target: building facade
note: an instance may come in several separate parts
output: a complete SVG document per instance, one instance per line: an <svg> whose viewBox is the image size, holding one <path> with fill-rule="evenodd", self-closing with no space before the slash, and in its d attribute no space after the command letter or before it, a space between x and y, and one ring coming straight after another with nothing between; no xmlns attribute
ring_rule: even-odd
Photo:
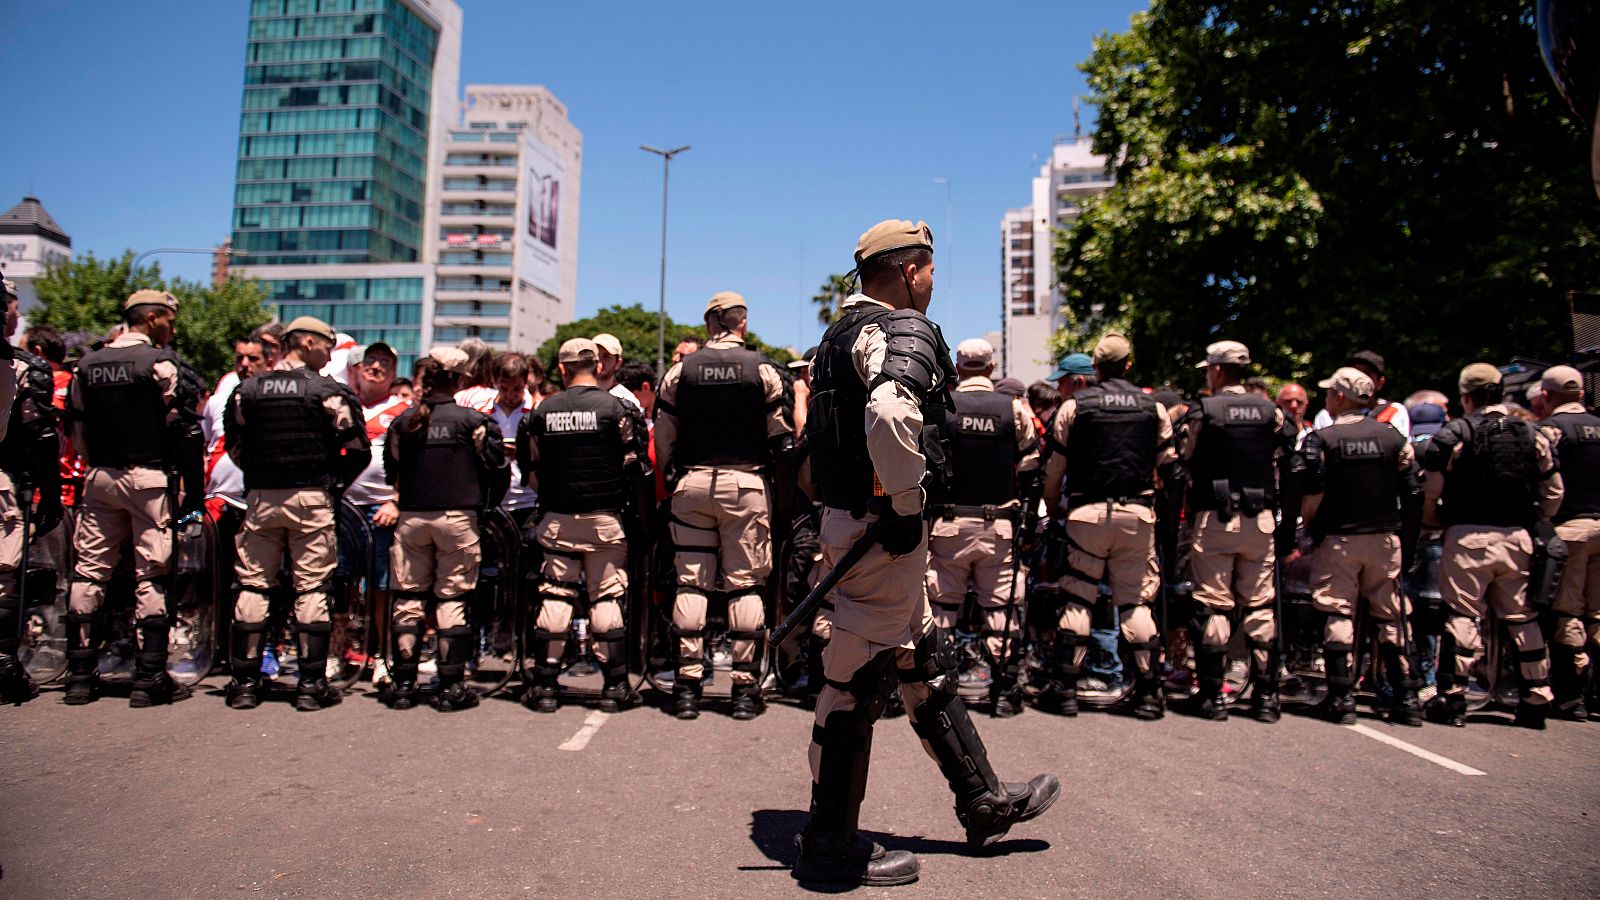
<svg viewBox="0 0 1600 900"><path fill-rule="evenodd" d="M1046 344L1053 333L1067 322L1062 310L1064 299L1055 282L1054 255L1056 233L1071 226L1081 212L1083 200L1104 193L1113 183L1106 169L1106 158L1093 153L1091 138L1057 138L1049 160L1032 180L1031 206L1007 211L1001 220L1003 337L1006 374L1028 382L1047 376L1054 367Z"/></svg>
<svg viewBox="0 0 1600 900"><path fill-rule="evenodd" d="M555 334L557 325L574 319L582 152L582 133L568 120L566 107L543 86L467 85L461 124L448 132L439 184L439 226L431 238L438 243L438 273L431 312L433 340L449 343L475 336L497 349L513 348L530 351Z"/></svg>
<svg viewBox="0 0 1600 900"><path fill-rule="evenodd" d="M393 345L406 365L432 340L425 308L431 304L437 248L439 171L444 159L444 136L456 119L462 12L453 0L252 0L231 243L237 276L262 278L279 319L315 314L363 345L381 340Z"/></svg>
<svg viewBox="0 0 1600 900"><path fill-rule="evenodd" d="M20 202L0 215L0 268L5 278L14 281L18 287L19 311L24 315L39 304L31 282L48 268L71 260L71 238L45 209L37 197L25 195Z"/></svg>

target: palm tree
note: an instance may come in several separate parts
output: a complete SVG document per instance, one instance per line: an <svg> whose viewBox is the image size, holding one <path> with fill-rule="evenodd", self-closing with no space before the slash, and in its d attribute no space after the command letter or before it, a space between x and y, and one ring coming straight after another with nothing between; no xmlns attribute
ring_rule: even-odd
<svg viewBox="0 0 1600 900"><path fill-rule="evenodd" d="M839 319L842 313L840 308L844 299L852 293L850 283L844 275L832 274L820 288L818 293L811 300L817 307L817 317L820 324L827 326Z"/></svg>

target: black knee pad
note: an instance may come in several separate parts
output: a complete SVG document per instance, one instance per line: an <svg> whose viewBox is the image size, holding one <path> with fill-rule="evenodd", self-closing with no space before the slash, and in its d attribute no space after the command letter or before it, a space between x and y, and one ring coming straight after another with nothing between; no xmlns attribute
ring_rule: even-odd
<svg viewBox="0 0 1600 900"><path fill-rule="evenodd" d="M437 634L440 642L439 674L442 681L459 681L464 675L466 662L473 649L473 628L463 625L438 630Z"/></svg>
<svg viewBox="0 0 1600 900"><path fill-rule="evenodd" d="M80 635L83 626L88 626L90 633L89 640L91 644L97 641L102 616L99 610L89 613L78 613L69 611L61 617L66 626L68 650L87 648Z"/></svg>
<svg viewBox="0 0 1600 900"><path fill-rule="evenodd" d="M846 681L827 680L827 684L843 692L851 694L856 701L856 709L860 710L867 728L881 716L898 684L895 671L895 650L887 649L875 655Z"/></svg>
<svg viewBox="0 0 1600 900"><path fill-rule="evenodd" d="M1081 635L1063 630L1056 633L1052 657L1052 664L1057 673L1074 677L1078 674L1080 667L1076 660L1076 649L1080 647L1090 647L1093 642L1091 635Z"/></svg>
<svg viewBox="0 0 1600 900"><path fill-rule="evenodd" d="M898 671L900 683L913 683L926 682L937 691L942 691L953 694L957 688L959 657L954 644L938 626L932 628L919 639L914 648L912 666Z"/></svg>

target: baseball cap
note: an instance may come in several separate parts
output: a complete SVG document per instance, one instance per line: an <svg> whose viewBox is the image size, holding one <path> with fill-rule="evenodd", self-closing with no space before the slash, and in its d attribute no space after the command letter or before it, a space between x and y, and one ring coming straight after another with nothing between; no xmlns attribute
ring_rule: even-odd
<svg viewBox="0 0 1600 900"><path fill-rule="evenodd" d="M330 341L337 343L337 335L329 325L320 319L310 316L301 316L291 321L285 328L285 335L300 331L311 333L325 338Z"/></svg>
<svg viewBox="0 0 1600 900"><path fill-rule="evenodd" d="M926 222L920 220L914 223L908 220L889 219L879 222L860 235L854 255L855 262L858 267L867 259L887 251L918 247L933 251L931 230Z"/></svg>
<svg viewBox="0 0 1600 900"><path fill-rule="evenodd" d="M1373 373L1377 376L1384 376L1386 372L1384 357L1374 351L1368 350L1362 350L1351 355L1346 362L1346 366L1360 369L1367 372Z"/></svg>
<svg viewBox="0 0 1600 900"><path fill-rule="evenodd" d="M1438 432L1447 418L1446 410L1435 403L1419 403L1410 410L1411 437L1430 436Z"/></svg>
<svg viewBox="0 0 1600 900"><path fill-rule="evenodd" d="M713 295L709 300L705 309L706 314L716 311L720 311L733 308L743 308L747 307L745 299L742 295L732 291L722 291ZM608 347L608 352L612 352L616 355L621 355L620 350L612 351Z"/></svg>
<svg viewBox="0 0 1600 900"><path fill-rule="evenodd" d="M1540 386L1545 393L1556 393L1564 395L1576 394L1583 389L1582 375L1573 366L1559 365L1545 369L1540 382Z"/></svg>
<svg viewBox="0 0 1600 900"><path fill-rule="evenodd" d="M1083 353L1073 353L1065 356L1060 360L1055 371L1049 376L1048 380L1056 381L1069 376L1090 376L1095 374L1090 356Z"/></svg>
<svg viewBox="0 0 1600 900"><path fill-rule="evenodd" d="M958 368L978 370L991 366L993 362L994 348L989 342L980 338L970 338L962 341L958 344L956 351L956 363Z"/></svg>
<svg viewBox="0 0 1600 900"><path fill-rule="evenodd" d="M1196 364L1196 368L1205 368L1210 365L1248 365L1251 361L1248 348L1240 342L1227 340L1209 344L1206 349L1206 358L1201 362Z"/></svg>
<svg viewBox="0 0 1600 900"><path fill-rule="evenodd" d="M1497 367L1487 363L1480 362L1471 364L1461 370L1458 383L1459 389L1463 394L1489 386L1501 384L1502 376Z"/></svg>
<svg viewBox="0 0 1600 900"><path fill-rule="evenodd" d="M1020 380L1013 377L1006 377L994 383L994 392L1021 399L1026 393L1026 387Z"/></svg>
<svg viewBox="0 0 1600 900"><path fill-rule="evenodd" d="M428 354L429 358L440 364L446 370L456 374L466 374L469 369L470 357L466 352L456 347L443 346L431 349Z"/></svg>
<svg viewBox="0 0 1600 900"><path fill-rule="evenodd" d="M375 353L381 355L385 355L398 360L398 355L388 343L381 341L377 341L365 347L362 353L362 360Z"/></svg>
<svg viewBox="0 0 1600 900"><path fill-rule="evenodd" d="M788 368L796 370L812 367L818 347L813 346L804 352L801 358L788 363Z"/></svg>
<svg viewBox="0 0 1600 900"><path fill-rule="evenodd" d="M619 338L609 333L602 333L594 336L591 343L596 350L602 349L609 354L619 358L623 357L623 350Z"/></svg>
<svg viewBox="0 0 1600 900"><path fill-rule="evenodd" d="M1338 368L1329 378L1317 382L1320 388L1336 390L1354 399L1370 400L1376 390L1371 378L1361 370L1350 366Z"/></svg>
<svg viewBox="0 0 1600 900"><path fill-rule="evenodd" d="M570 339L562 343L558 350L558 363L572 363L586 361L593 362L598 357L597 342L586 338L579 337Z"/></svg>
<svg viewBox="0 0 1600 900"><path fill-rule="evenodd" d="M124 310L130 309L136 306L148 304L161 305L176 310L178 305L178 300L174 295L166 291L149 289L133 292L122 305Z"/></svg>
<svg viewBox="0 0 1600 900"><path fill-rule="evenodd" d="M1103 336L1095 346L1092 358L1092 362L1097 365L1104 362L1114 362L1126 359L1131 353L1131 345L1126 336L1113 332Z"/></svg>

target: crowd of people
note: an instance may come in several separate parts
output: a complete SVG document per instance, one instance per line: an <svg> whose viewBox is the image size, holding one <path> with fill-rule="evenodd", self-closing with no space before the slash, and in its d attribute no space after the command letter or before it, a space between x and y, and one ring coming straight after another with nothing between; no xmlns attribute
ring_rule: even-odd
<svg viewBox="0 0 1600 900"><path fill-rule="evenodd" d="M551 362L473 342L431 350L402 376L396 351L382 342L360 347L314 318L265 325L236 340L234 369L207 387L171 351L175 299L146 290L127 298L125 325L81 360L68 361L61 336L46 325L26 331L12 363L16 394L0 456L0 594L0 688L14 701L36 692L14 658L25 497L33 567L67 560L68 704L99 696L95 639L110 573L131 550L139 651L130 702L138 706L181 698L187 690L165 674L173 528L206 516L231 538L217 564L233 567L228 705L254 707L276 662L266 632L270 588L288 554L301 710L339 702L325 678L339 498L360 510L385 565L369 575L386 614L373 680L393 708L417 702L420 643L432 634L433 705L451 711L476 704L466 676L479 642L463 599L475 589L480 561L478 512L499 505L538 548L523 654L524 703L541 713L557 710L573 620L581 617L604 682L599 705L615 711L639 700L628 676L628 604L655 601L670 626L674 715L697 717L708 678L707 621L725 622L734 718L759 716L773 685L765 661L775 593L790 607L827 571L820 539L832 503L813 475L813 430L815 349L784 366L745 347L746 306L739 294L720 292L705 307L706 339L679 343L666 373L627 359L614 335L566 341ZM1600 421L1585 409L1581 374L1558 365L1513 403L1493 366L1475 363L1460 374L1458 416L1437 390L1388 401L1384 358L1364 350L1320 383L1324 405L1313 417L1306 387L1251 375L1248 348L1226 341L1207 347L1201 395L1133 383L1128 339L1108 334L1089 353L1068 354L1044 382L995 379L994 348L975 338L955 348L944 417L948 487L874 473L876 491L927 496L915 524L928 549L916 586L941 633L969 637L960 685L985 689L996 717L1035 708L1075 716L1080 696L1112 699L1141 719L1161 718L1172 696L1203 717L1225 719L1244 678L1225 677L1231 652L1248 671L1251 715L1277 719L1290 594L1321 615L1322 716L1352 723L1363 662L1355 621L1373 622L1386 716L1409 726L1428 718L1461 725L1485 621L1496 620L1516 645L1519 723L1539 728L1548 712L1579 720L1594 701L1590 659L1600 638ZM794 648L804 674L782 686L815 704L834 613L826 605ZM663 575L632 565L645 544ZM904 435L901 449L919 453L919 435Z"/></svg>

